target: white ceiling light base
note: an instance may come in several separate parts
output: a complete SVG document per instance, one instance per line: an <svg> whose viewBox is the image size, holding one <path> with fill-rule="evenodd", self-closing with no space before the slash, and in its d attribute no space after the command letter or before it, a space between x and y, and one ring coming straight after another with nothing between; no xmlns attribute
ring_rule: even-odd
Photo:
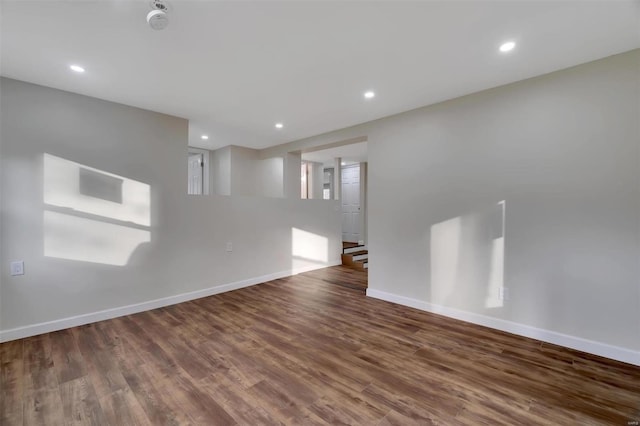
<svg viewBox="0 0 640 426"><path fill-rule="evenodd" d="M151 3L153 10L148 13L146 18L148 23L152 29L157 30L165 29L169 22L167 14L168 7L160 0L156 0Z"/></svg>

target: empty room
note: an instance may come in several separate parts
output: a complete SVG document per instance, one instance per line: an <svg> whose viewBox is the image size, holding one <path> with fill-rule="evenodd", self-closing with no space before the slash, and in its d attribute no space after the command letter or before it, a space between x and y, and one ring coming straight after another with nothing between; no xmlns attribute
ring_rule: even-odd
<svg viewBox="0 0 640 426"><path fill-rule="evenodd" d="M167 0L0 0L0 425L640 425L640 0L211 1Z"/></svg>

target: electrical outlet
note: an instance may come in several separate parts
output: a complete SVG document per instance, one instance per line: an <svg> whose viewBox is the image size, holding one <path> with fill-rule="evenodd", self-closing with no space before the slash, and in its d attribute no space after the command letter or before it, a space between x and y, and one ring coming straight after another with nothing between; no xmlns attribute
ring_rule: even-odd
<svg viewBox="0 0 640 426"><path fill-rule="evenodd" d="M10 265L10 269L12 277L13 276L24 275L24 262L22 261L12 261Z"/></svg>
<svg viewBox="0 0 640 426"><path fill-rule="evenodd" d="M226 247L226 251L228 252L232 252L233 250L233 246L232 242L227 242Z"/></svg>

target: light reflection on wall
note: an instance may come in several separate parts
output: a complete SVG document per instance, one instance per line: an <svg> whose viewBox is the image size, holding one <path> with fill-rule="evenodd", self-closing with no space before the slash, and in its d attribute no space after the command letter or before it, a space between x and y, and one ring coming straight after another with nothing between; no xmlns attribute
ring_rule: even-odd
<svg viewBox="0 0 640 426"><path fill-rule="evenodd" d="M503 306L504 302L500 295L504 286L505 208L505 200L488 207L432 225L430 236L430 301L435 304L471 309L478 308L498 308Z"/></svg>
<svg viewBox="0 0 640 426"><path fill-rule="evenodd" d="M44 203L48 205L69 208L82 212L101 216L126 222L131 222L141 225L150 226L150 189L149 185L109 173L45 153L44 158ZM94 172L92 176L103 175L103 181L107 176L121 181L121 200L120 204L104 197L104 185L100 186L98 182L87 182L88 172ZM81 192L81 175L88 188ZM92 191L94 195L89 195Z"/></svg>
<svg viewBox="0 0 640 426"><path fill-rule="evenodd" d="M292 269L295 269L315 264L326 264L328 261L328 238L323 236L296 228L292 228L291 234L292 242Z"/></svg>
<svg viewBox="0 0 640 426"><path fill-rule="evenodd" d="M45 256L71 260L99 263L111 265L122 266L127 264L131 253L142 243L150 241L150 231L143 230L56 212L44 210L44 250Z"/></svg>
<svg viewBox="0 0 640 426"><path fill-rule="evenodd" d="M455 289L455 284L457 281L457 275L460 250L459 246L460 242L461 222L461 217L450 219L432 226L431 231L430 249L431 257L431 302L438 303L448 300Z"/></svg>
<svg viewBox="0 0 640 426"><path fill-rule="evenodd" d="M505 212L506 204L504 200L498 203L498 209L494 215L494 220L500 218L499 223L494 223L494 227L500 226L500 232L491 242L490 274L489 275L488 288L485 303L485 308L496 308L504 306L504 300L500 297L500 293L504 286L504 256L505 240L504 236L505 226Z"/></svg>
<svg viewBox="0 0 640 426"><path fill-rule="evenodd" d="M126 265L131 255L140 244L150 241L150 189L149 185L44 153L44 168L43 197L45 206L43 215L44 233L44 255L50 257L120 266Z"/></svg>

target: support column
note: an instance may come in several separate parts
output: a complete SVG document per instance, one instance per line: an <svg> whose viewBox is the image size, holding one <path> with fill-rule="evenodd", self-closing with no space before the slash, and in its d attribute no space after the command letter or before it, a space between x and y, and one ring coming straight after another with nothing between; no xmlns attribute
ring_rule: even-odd
<svg viewBox="0 0 640 426"><path fill-rule="evenodd" d="M340 200L341 198L341 159L342 158L338 157L334 159L334 180L333 184L334 188L334 200Z"/></svg>
<svg viewBox="0 0 640 426"><path fill-rule="evenodd" d="M285 155L284 174L284 186L285 198L296 199L301 199L301 152L290 152Z"/></svg>

